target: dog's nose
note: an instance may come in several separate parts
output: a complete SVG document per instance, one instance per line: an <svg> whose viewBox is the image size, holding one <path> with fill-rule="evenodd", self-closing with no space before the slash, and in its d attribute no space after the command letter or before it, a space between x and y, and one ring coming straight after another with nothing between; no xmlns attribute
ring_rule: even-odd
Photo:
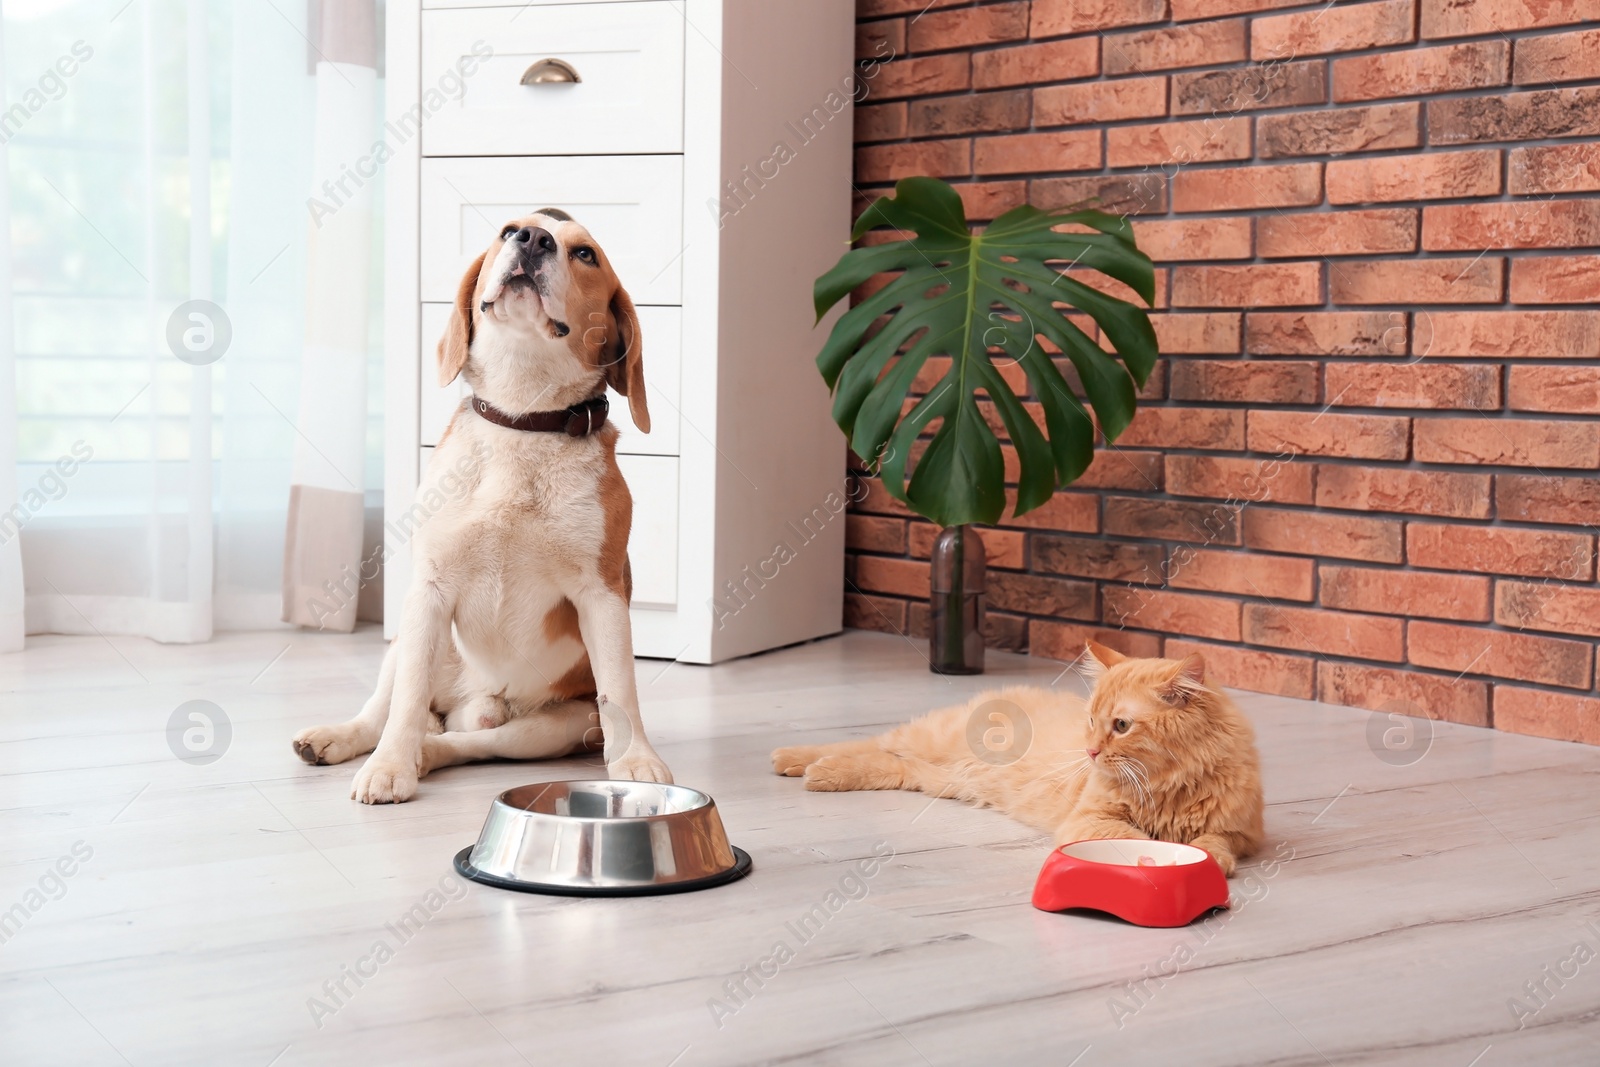
<svg viewBox="0 0 1600 1067"><path fill-rule="evenodd" d="M536 257L555 251L556 244L552 235L546 230L540 227L523 227L515 233L514 240L521 244L526 245L529 254Z"/></svg>

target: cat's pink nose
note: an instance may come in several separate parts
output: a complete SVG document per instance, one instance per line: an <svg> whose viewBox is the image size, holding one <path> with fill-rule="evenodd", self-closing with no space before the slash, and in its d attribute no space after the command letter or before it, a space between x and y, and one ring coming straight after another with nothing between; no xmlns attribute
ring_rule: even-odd
<svg viewBox="0 0 1600 1067"><path fill-rule="evenodd" d="M1100 750L1097 748L1086 748L1085 750L1088 757L1092 760L1097 758Z"/></svg>

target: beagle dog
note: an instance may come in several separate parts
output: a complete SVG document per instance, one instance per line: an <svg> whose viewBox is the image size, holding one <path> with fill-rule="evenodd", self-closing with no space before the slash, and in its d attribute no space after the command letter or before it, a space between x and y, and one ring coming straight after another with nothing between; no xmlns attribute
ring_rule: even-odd
<svg viewBox="0 0 1600 1067"><path fill-rule="evenodd" d="M627 398L635 426L649 432L637 313L606 256L584 227L554 208L510 222L464 275L438 356L441 385L463 375L472 388L436 448L412 511L414 572L396 637L384 658L376 690L354 720L306 729L293 738L294 749L308 764L334 764L372 752L353 780L352 798L367 804L405 802L430 770L473 760L550 758L601 747L611 778L671 783L671 774L646 738L638 707L629 610L631 582L627 551L633 503L614 456L618 430L607 419L606 386Z"/></svg>

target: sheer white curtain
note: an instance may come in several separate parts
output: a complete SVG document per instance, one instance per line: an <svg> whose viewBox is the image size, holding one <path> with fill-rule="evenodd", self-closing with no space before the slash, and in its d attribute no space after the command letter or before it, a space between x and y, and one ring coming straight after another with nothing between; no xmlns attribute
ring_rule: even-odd
<svg viewBox="0 0 1600 1067"><path fill-rule="evenodd" d="M16 490L0 482L0 649L17 593L7 582L6 548L20 546L27 632L138 634L166 641L205 641L215 629L282 626L285 533L293 456L330 433L302 417L302 356L308 350L307 293L318 281L308 264L309 194L317 187L318 81L339 72L317 56L322 4L363 0L5 0L6 96L23 107L3 115L11 188L9 221L15 354L15 431L0 401L0 466L16 473ZM378 433L356 431L372 443L345 474L359 488L381 485ZM345 421L364 426L370 417L358 384L341 392ZM358 313L377 305L377 285L350 296ZM366 331L369 359L382 347L375 330Z"/></svg>
<svg viewBox="0 0 1600 1067"><path fill-rule="evenodd" d="M319 0L318 11L314 175L327 175L328 188L314 190L314 218L308 246L309 277L299 410L300 435L295 450L283 575L283 618L294 623L349 632L357 619L365 513L361 468L366 445L362 420L352 417L352 409L365 401L369 318L364 301L374 274L371 253L374 185L362 160L370 160L378 95L375 13L370 0Z"/></svg>
<svg viewBox="0 0 1600 1067"><path fill-rule="evenodd" d="M16 381L12 323L10 234L8 226L0 225L0 506L13 501L20 504L16 468L16 389L3 387ZM8 515L0 515L0 653L17 651L22 647L25 624L23 608L24 596L19 531L11 528L15 520ZM0 223L9 220L9 150L5 145L10 135L0 132ZM0 116L7 108L4 22L0 19Z"/></svg>

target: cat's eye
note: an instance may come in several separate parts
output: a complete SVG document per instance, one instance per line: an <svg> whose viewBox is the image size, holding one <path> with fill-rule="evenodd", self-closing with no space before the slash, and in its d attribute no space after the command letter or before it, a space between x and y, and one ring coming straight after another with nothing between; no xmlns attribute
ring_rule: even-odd
<svg viewBox="0 0 1600 1067"><path fill-rule="evenodd" d="M1128 720L1119 718L1113 721L1113 729L1115 733L1120 734L1126 733L1130 728L1131 724Z"/></svg>

